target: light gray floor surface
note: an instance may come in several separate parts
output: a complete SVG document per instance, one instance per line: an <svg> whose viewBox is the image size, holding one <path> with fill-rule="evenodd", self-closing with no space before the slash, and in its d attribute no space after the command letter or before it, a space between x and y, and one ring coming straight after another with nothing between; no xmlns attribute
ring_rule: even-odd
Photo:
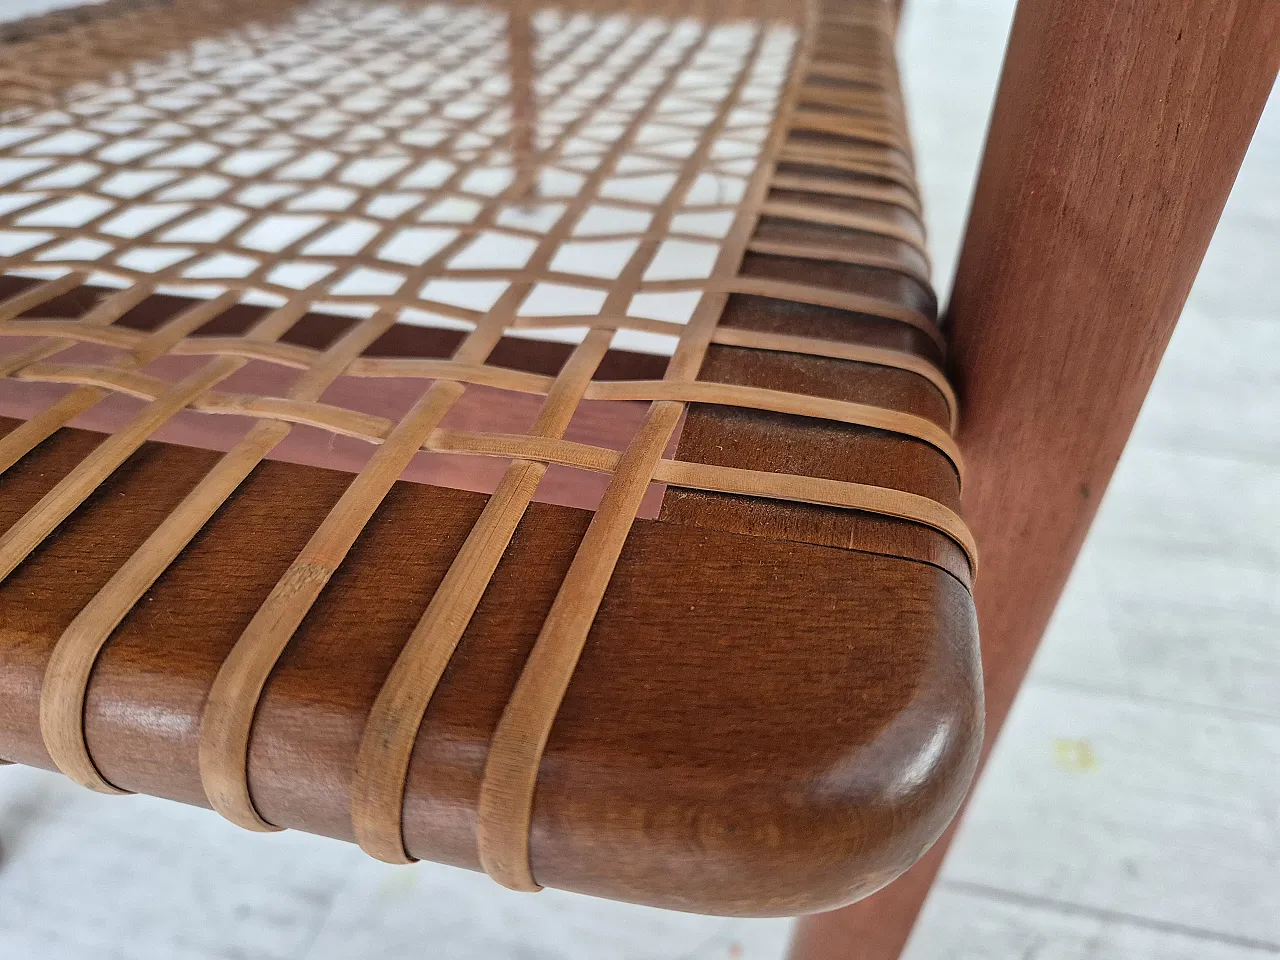
<svg viewBox="0 0 1280 960"><path fill-rule="evenodd" d="M908 950L909 960L1257 960L1280 953L1280 362L1280 99L1273 97L1182 320L1059 611ZM535 897L507 893L481 876L431 865L395 869L369 860L353 847L299 834L244 834L209 813L140 797L100 797L40 771L0 770L0 837L9 855L0 875L0 960L140 960L493 958L499 960L646 958L761 960L782 956L789 922L710 919L621 905L549 891ZM909 0L901 48L938 276L950 277L1011 13L1010 0ZM68 0L0 0L0 18L48 9Z"/></svg>

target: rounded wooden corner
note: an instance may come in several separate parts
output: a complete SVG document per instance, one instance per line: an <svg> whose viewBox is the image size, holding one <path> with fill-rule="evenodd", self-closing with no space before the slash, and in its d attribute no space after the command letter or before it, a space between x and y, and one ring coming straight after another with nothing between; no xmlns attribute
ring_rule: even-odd
<svg viewBox="0 0 1280 960"><path fill-rule="evenodd" d="M551 732L534 795L530 866L538 883L605 897L712 914L783 915L831 908L871 892L907 867L942 830L961 800L976 760L983 720L973 598L960 580L936 565L859 551L661 521L638 520L629 536ZM86 696L83 728L91 757L106 778L126 790L206 804L198 770L198 720L217 671L269 592L349 481L343 474L279 462L265 463L120 624L96 661ZM479 494L399 483L287 646L258 702L246 763L254 806L273 824L351 840L351 781L366 720L382 684L485 501ZM583 511L534 503L522 522L426 709L410 764L404 796L403 840L414 857L477 869L476 802L489 741L591 516ZM0 589L0 643L7 657L0 708L0 755L25 763L50 767L38 724L42 682L53 647L76 615L219 454L149 443L123 476L116 477ZM0 519L22 512L99 441L93 434L62 431L9 478Z"/></svg>
<svg viewBox="0 0 1280 960"><path fill-rule="evenodd" d="M781 916L832 909L865 897L903 873L936 841L958 809L976 768L983 728L982 681L972 596L954 577L929 564L776 541L765 552L789 571L783 577L769 560L741 568L737 589L707 596L680 616L635 596L636 631L625 644L601 633L593 638L544 757L534 812L531 853L534 875L546 885L673 909L720 915ZM648 662L650 651L662 651L659 663Z"/></svg>

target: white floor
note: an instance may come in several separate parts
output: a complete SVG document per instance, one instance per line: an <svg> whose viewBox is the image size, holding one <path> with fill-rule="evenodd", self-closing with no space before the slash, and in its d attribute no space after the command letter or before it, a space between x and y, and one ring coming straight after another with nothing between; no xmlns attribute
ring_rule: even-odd
<svg viewBox="0 0 1280 960"><path fill-rule="evenodd" d="M1280 562L1280 218L1280 99L1273 98L1189 304L1062 605L908 952L913 960L1248 960L1280 956ZM345 845L296 834L246 835L209 814L144 798L103 798L35 770L0 770L0 838L9 856L0 871L0 960L144 960L493 958L499 960L779 958L789 931L787 921L725 921L629 907L552 892L533 897L509 894L479 876L432 866L386 868ZM903 47L938 274L950 275L1012 5L1008 0L910 0ZM51 7L59 0L0 0L0 18Z"/></svg>

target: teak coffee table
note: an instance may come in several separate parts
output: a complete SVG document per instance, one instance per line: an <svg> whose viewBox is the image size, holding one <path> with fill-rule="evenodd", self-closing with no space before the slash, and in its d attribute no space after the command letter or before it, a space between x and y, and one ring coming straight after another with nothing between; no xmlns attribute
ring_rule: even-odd
<svg viewBox="0 0 1280 960"><path fill-rule="evenodd" d="M88 787L203 804L250 830L300 829L356 842L383 861L426 859L481 870L515 890L549 887L716 915L788 915L833 909L872 894L917 861L955 816L981 756L985 712L977 623L984 624L989 735L1002 720L1154 371L1275 73L1280 29L1264 0L1212 8L1217 27L1180 44L1139 46L1209 4L1130 2L1136 25L1098 25L1095 0L1019 12L949 322L940 324L893 48L898 11L883 0L495 3L351 0L114 0L4 27L0 54L0 758L61 771ZM894 956L929 878L930 861L880 897L802 927L797 952L809 956ZM1118 77L1079 53L1094 42L1134 67Z"/></svg>

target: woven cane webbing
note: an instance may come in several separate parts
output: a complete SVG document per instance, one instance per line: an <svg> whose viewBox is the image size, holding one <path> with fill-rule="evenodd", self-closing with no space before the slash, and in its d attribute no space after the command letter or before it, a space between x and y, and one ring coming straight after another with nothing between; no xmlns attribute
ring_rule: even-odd
<svg viewBox="0 0 1280 960"><path fill-rule="evenodd" d="M414 2L118 3L66 29L31 30L0 48L0 249L6 273L30 283L0 305L0 374L11 384L60 384L61 394L0 440L0 471L112 395L136 398L140 407L0 539L0 578L6 577L147 439L182 412L249 417L254 424L77 616L55 647L40 700L41 733L59 769L97 791L120 792L95 768L81 723L90 671L114 629L241 483L300 424L368 442L374 451L234 646L210 691L201 727L200 773L208 799L221 814L250 829L276 829L253 808L245 765L256 703L282 651L394 483L422 450L507 459L507 469L391 671L369 717L356 768L352 815L356 838L374 857L408 862L400 830L405 778L418 729L436 685L549 466L570 466L608 476L608 485L492 739L479 802L479 856L487 871L506 886L534 890L527 840L541 753L633 520L650 483L842 508L907 520L951 537L974 565L973 538L950 507L902 489L690 462L665 457L688 403L739 407L879 430L931 445L962 475L954 394L934 362L915 353L806 336L717 326L730 296L815 305L876 317L923 333L940 353L945 341L927 312L821 280L821 269L777 279L738 271L746 253L888 270L927 283L928 263L892 50L894 17L878 0L852 0L834 13L768 1L484 6ZM919 375L944 397L946 423L875 405L697 378L711 344L883 365ZM449 428L444 418L476 386L541 398L531 429L521 434ZM622 452L565 438L575 411L589 401L647 402L643 423ZM328 402L325 391L344 379L415 378L422 386L410 410L397 420ZM370 345L401 324L463 333L448 358L365 356ZM569 358L554 376L496 365L490 358L503 338L550 339L573 345ZM662 379L602 380L600 366L617 349L668 357ZM282 340L305 315L350 317L345 332L322 350ZM250 362L297 372L282 396L225 388ZM151 330L121 322L156 295L184 296L187 305ZM202 328L241 303L266 308L243 334L201 334ZM102 291L76 320L42 315L42 307L83 288ZM840 243L841 232L873 237L878 247Z"/></svg>

